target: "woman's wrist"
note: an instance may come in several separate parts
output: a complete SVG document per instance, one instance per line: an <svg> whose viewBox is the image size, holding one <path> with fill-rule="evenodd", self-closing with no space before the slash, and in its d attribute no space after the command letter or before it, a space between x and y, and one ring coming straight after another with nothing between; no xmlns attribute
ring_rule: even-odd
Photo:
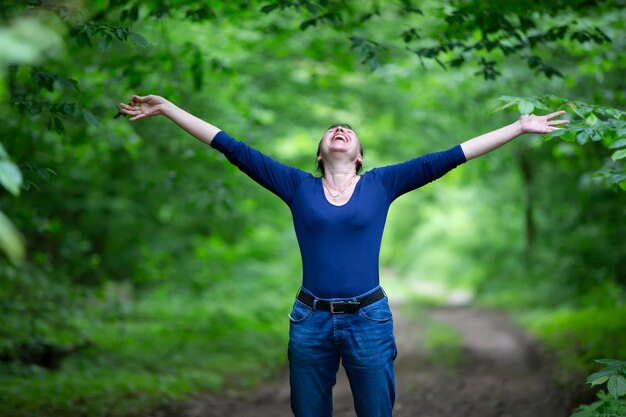
<svg viewBox="0 0 626 417"><path fill-rule="evenodd" d="M511 125L514 133L516 137L526 133L522 128L521 119L519 119L512 123Z"/></svg>
<svg viewBox="0 0 626 417"><path fill-rule="evenodd" d="M165 99L164 98L165 102L161 105L161 114L170 119L177 109L177 106L171 102Z"/></svg>

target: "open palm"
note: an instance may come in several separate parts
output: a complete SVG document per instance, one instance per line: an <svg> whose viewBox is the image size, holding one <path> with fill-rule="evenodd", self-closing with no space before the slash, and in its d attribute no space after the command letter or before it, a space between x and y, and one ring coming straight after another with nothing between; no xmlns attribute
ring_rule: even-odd
<svg viewBox="0 0 626 417"><path fill-rule="evenodd" d="M164 108L167 102L163 97L155 95L141 96L133 95L129 102L131 104L119 103L120 111L124 114L132 116L129 120L134 121L139 119L163 114Z"/></svg>
<svg viewBox="0 0 626 417"><path fill-rule="evenodd" d="M545 115L522 115L519 120L521 127L523 133L538 133L542 134L551 132L559 129L554 126L569 123L569 120L550 120L565 113L565 111L559 111Z"/></svg>

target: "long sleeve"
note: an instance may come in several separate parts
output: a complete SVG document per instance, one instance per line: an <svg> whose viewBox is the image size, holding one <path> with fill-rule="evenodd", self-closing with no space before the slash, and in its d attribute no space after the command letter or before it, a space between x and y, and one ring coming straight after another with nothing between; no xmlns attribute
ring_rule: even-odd
<svg viewBox="0 0 626 417"><path fill-rule="evenodd" d="M244 143L236 140L223 131L220 131L211 142L211 146L225 155L228 160L255 181L278 196L289 205L290 205L301 181L311 174L298 169L282 164Z"/></svg>
<svg viewBox="0 0 626 417"><path fill-rule="evenodd" d="M403 163L373 169L372 172L376 174L386 188L390 202L394 200L403 194L420 187L441 177L462 163L467 161L460 144L456 146L447 150L427 154Z"/></svg>

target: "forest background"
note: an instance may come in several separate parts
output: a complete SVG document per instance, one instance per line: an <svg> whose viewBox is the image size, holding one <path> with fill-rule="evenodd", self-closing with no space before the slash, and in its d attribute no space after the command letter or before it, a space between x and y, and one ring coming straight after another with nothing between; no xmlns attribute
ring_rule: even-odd
<svg viewBox="0 0 626 417"><path fill-rule="evenodd" d="M182 1L30 1L3 2L0 8L0 182L3 187L0 198L0 415L136 415L201 390L218 391L250 388L286 365L287 312L301 280L299 255L287 206L235 169L220 154L192 139L165 118L130 123L117 115L117 104L133 95L159 94L282 162L313 172L316 146L326 127L337 122L352 124L365 147L365 170L443 149L516 120L521 113L546 113L563 109L572 123L558 135L521 137L502 149L457 168L440 180L398 200L390 212L381 254L382 284L392 293L410 294L414 303L441 303L460 293L465 302L507 310L558 355L561 372L594 371L596 358L626 359L626 221L626 128L624 124L625 14L622 1L519 2L515 1L314 1L298 0L222 2Z"/></svg>

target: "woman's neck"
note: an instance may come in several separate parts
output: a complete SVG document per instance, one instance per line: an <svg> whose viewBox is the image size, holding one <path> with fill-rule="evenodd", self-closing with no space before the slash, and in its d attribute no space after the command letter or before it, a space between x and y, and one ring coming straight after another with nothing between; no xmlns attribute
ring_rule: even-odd
<svg viewBox="0 0 626 417"><path fill-rule="evenodd" d="M324 181L332 187L336 189L341 189L347 186L354 178L357 175L355 171L355 166L352 164L350 165L337 166L327 165L324 168Z"/></svg>

